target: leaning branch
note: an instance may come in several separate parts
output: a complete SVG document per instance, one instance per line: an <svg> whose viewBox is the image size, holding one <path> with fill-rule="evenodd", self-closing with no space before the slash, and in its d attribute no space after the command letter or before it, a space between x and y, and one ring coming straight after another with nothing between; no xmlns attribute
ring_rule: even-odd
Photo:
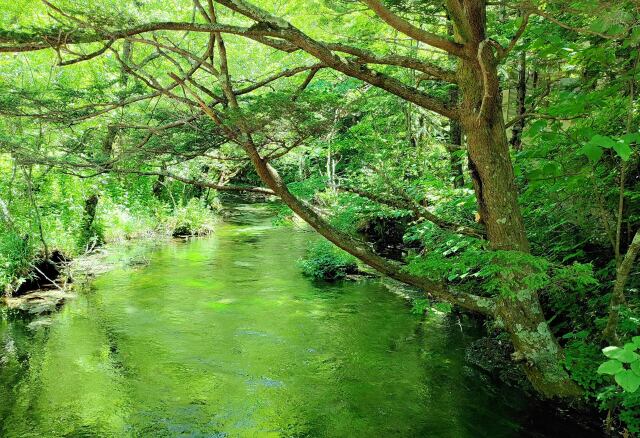
<svg viewBox="0 0 640 438"><path fill-rule="evenodd" d="M250 135L243 126L243 122L239 122L235 130L224 124L216 112L205 104L194 91L181 82L186 92L196 99L205 113L229 135L229 139L239 143L243 146L259 177L287 206L320 234L339 247L385 275L402 282L420 288L426 293L473 311L485 314L493 314L495 310L495 303L492 299L477 296L463 292L459 292L447 287L444 283L408 273L402 265L378 255L365 243L344 232L335 228L319 213L311 205L292 194L275 168L261 156ZM235 99L227 96L231 106L235 105ZM180 80L175 74L169 74L175 80Z"/></svg>

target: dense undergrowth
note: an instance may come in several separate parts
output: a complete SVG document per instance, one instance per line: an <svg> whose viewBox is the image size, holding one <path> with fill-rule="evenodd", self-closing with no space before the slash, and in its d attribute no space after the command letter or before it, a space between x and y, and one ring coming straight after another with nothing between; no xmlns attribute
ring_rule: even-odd
<svg viewBox="0 0 640 438"><path fill-rule="evenodd" d="M215 229L218 213L221 207L217 198L212 194L199 198L183 191L184 187L180 184L171 184L157 197L150 192L132 191L119 181L111 181L96 199L95 214L91 219L87 219L86 202L83 209L83 195L89 188L78 185L59 193L44 192L35 194L38 203L37 214L30 203L25 204L20 196L20 186L16 184L11 188L13 197L6 205L6 211L11 220L0 223L0 290L9 295L31 278L39 275L34 266L45 259L54 251L60 252L67 259L75 258L105 244L137 239L152 238L182 237L209 234ZM169 195L169 190L177 192ZM32 213L25 215L23 211Z"/></svg>

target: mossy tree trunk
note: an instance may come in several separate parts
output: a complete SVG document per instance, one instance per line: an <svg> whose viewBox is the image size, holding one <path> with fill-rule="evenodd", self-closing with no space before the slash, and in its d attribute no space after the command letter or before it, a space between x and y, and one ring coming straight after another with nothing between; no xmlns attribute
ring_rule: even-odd
<svg viewBox="0 0 640 438"><path fill-rule="evenodd" d="M461 113L461 123L467 138L469 165L476 195L480 220L484 224L490 245L495 250L515 251L527 254L530 249L518 200L518 196L502 112L497 68L498 60L490 41L485 34L485 6L482 0L466 0L463 4L463 11L466 18L465 29L455 33L464 36L464 43L468 56L459 61L457 73L458 83L462 92ZM534 387L545 396L575 396L581 392L563 367L563 353L544 318L537 293L529 288L524 280L527 272L517 272L523 268L505 264L505 275L513 275L509 282L513 289L509 295L496 297L495 317L509 334L516 351L513 358L522 363L524 370Z"/></svg>

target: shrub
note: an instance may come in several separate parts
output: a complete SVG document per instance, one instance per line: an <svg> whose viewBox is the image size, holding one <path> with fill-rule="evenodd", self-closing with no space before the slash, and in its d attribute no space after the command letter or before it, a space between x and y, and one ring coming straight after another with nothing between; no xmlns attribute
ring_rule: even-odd
<svg viewBox="0 0 640 438"><path fill-rule="evenodd" d="M612 376L615 384L601 389L598 398L601 402L601 408L610 410L617 406L619 410L619 418L626 427L631 436L636 436L640 431L640 415L638 415L640 406L640 353L640 336L635 336L622 347L612 346L606 347L602 351L608 359L599 366L597 373Z"/></svg>
<svg viewBox="0 0 640 438"><path fill-rule="evenodd" d="M104 205L102 214L104 218L102 221L105 225L104 238L106 242L115 242L153 236L158 233L159 222L157 218L147 214L140 214L137 212L133 213L130 209L116 204Z"/></svg>
<svg viewBox="0 0 640 438"><path fill-rule="evenodd" d="M308 249L306 257L299 262L304 275L320 280L334 281L343 278L348 274L357 272L357 266L355 258L326 240L322 240L314 244Z"/></svg>
<svg viewBox="0 0 640 438"><path fill-rule="evenodd" d="M0 291L10 292L10 287L17 283L21 283L28 275L30 268L30 264L35 255L35 249L28 236L22 237L13 231L0 229Z"/></svg>
<svg viewBox="0 0 640 438"><path fill-rule="evenodd" d="M105 243L105 229L104 225L96 220L94 220L88 228L83 228L79 231L79 235L77 239L77 243L78 249L82 252L89 250L97 246L99 246Z"/></svg>
<svg viewBox="0 0 640 438"><path fill-rule="evenodd" d="M213 211L201 201L193 197L186 206L177 208L174 212L173 216L169 219L172 226L172 236L182 236L205 235L212 233L214 229L216 220Z"/></svg>

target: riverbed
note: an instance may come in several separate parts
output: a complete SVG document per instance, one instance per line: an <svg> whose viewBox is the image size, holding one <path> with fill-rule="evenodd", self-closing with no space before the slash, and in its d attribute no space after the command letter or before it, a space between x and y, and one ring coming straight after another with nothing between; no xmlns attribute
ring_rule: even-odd
<svg viewBox="0 0 640 438"><path fill-rule="evenodd" d="M172 242L139 255L145 262L129 264L100 276L42 325L13 316L0 319L0 437L474 437L589 436L579 426L532 408L532 401L516 389L501 384L464 362L464 348L478 336L476 328L462 320L434 315L425 318L412 314L408 303L373 279L320 284L303 277L297 264L309 241L319 238L309 230L272 225L273 213L268 205L242 205L234 208L212 237Z"/></svg>

